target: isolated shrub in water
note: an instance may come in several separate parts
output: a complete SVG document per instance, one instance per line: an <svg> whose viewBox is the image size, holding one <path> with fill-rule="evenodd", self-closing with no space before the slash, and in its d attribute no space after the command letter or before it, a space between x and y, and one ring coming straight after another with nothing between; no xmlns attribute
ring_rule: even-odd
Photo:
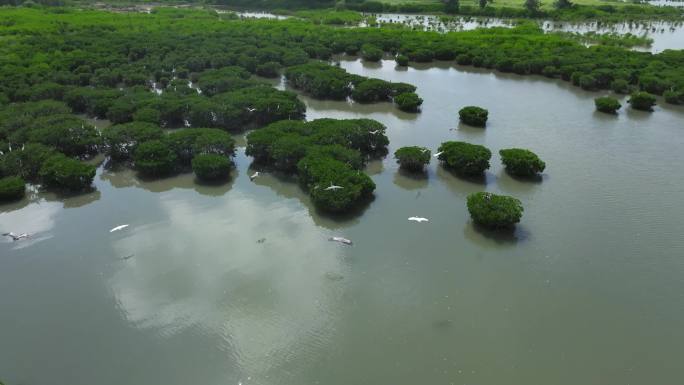
<svg viewBox="0 0 684 385"><path fill-rule="evenodd" d="M9 177L0 178L0 202L5 201L17 200L22 198L25 193L25 182L22 178L15 176L7 176Z"/></svg>
<svg viewBox="0 0 684 385"><path fill-rule="evenodd" d="M629 102L632 108L634 109L646 111L652 111L656 103L656 97L648 92L635 92L630 96Z"/></svg>
<svg viewBox="0 0 684 385"><path fill-rule="evenodd" d="M396 56L395 60L398 66L408 66L409 62L409 58L407 56L403 55L399 55L397 56Z"/></svg>
<svg viewBox="0 0 684 385"><path fill-rule="evenodd" d="M394 154L395 158L402 169L415 172L422 171L426 165L430 163L431 153L427 148L414 146L413 146L399 148Z"/></svg>
<svg viewBox="0 0 684 385"><path fill-rule="evenodd" d="M201 180L205 180L210 181L224 179L229 176L232 165L230 159L225 156L214 154L201 154L195 156L192 160L192 169L196 176Z"/></svg>
<svg viewBox="0 0 684 385"><path fill-rule="evenodd" d="M486 147L464 142L451 141L442 143L438 149L439 154L438 159L447 167L461 174L474 176L482 174L490 166L489 161L491 157L491 152Z"/></svg>
<svg viewBox="0 0 684 385"><path fill-rule="evenodd" d="M466 124L477 127L485 127L488 117L488 111L480 107L474 106L468 106L463 108L459 112L459 116L461 121Z"/></svg>
<svg viewBox="0 0 684 385"><path fill-rule="evenodd" d="M394 101L399 109L403 111L410 112L416 112L422 104L423 100L416 93L410 92L408 93L403 93L395 97Z"/></svg>
<svg viewBox="0 0 684 385"><path fill-rule="evenodd" d="M610 97L600 97L595 99L595 105L597 110L605 113L614 114L621 108L621 105L617 99Z"/></svg>
<svg viewBox="0 0 684 385"><path fill-rule="evenodd" d="M533 176L545 170L545 163L534 153L526 149L512 148L510 149L503 149L499 151L503 163L509 173L516 176Z"/></svg>
<svg viewBox="0 0 684 385"><path fill-rule="evenodd" d="M504 228L513 226L520 221L523 212L523 208L521 203L518 199L508 196L494 194L487 192L480 192L471 194L467 198L467 207L473 221L478 224L490 228Z"/></svg>

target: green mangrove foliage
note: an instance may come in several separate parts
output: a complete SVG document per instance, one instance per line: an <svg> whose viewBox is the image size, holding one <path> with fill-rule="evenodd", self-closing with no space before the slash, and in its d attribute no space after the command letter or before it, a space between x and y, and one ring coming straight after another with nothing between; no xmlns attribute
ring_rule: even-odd
<svg viewBox="0 0 684 385"><path fill-rule="evenodd" d="M25 194L25 182L22 178L15 176L8 176L0 179L0 202L6 201L17 200L23 198Z"/></svg>
<svg viewBox="0 0 684 385"><path fill-rule="evenodd" d="M202 154L195 156L192 160L192 169L195 174L200 180L211 181L224 179L229 176L232 167L232 163L228 157L216 154Z"/></svg>
<svg viewBox="0 0 684 385"><path fill-rule="evenodd" d="M131 124L124 126L115 126L111 128L118 133L123 133L127 144L125 153L127 157L119 157L118 160L125 160L130 154L136 169L146 176L161 177L192 167L199 179L219 179L228 175L231 166L235 143L233 138L223 130L208 128L190 128L178 130L166 135L158 135L161 129L144 124ZM216 159L218 157L225 158L225 161ZM224 172L224 167L228 167L228 171Z"/></svg>
<svg viewBox="0 0 684 385"><path fill-rule="evenodd" d="M46 159L43 163L39 172L40 179L46 186L73 191L83 190L91 186L94 177L96 172L95 166L90 165L68 157L60 152Z"/></svg>
<svg viewBox="0 0 684 385"><path fill-rule="evenodd" d="M388 141L384 133L386 128L378 122L366 119L343 120L319 119L310 122L292 121L282 121L274 123L264 128L250 133L247 138L246 154L254 157L257 162L270 165L280 171L298 175L300 183L309 193L315 205L324 210L332 212L346 211L366 201L372 194L376 185L361 169L368 158L386 154Z"/></svg>
<svg viewBox="0 0 684 385"><path fill-rule="evenodd" d="M404 83L395 83L377 79L371 79L347 73L344 69L319 62L313 62L287 68L284 75L291 86L306 92L316 98L341 100L350 97L357 102L368 103L394 100L401 109L402 103L405 109L410 104L408 98L412 98L415 104L420 99L404 96L397 101L396 97L402 94L415 92L416 86Z"/></svg>
<svg viewBox="0 0 684 385"><path fill-rule="evenodd" d="M499 195L487 192L480 192L471 194L467 198L467 207L472 219L475 223L488 228L504 228L511 227L520 221L523 213L523 208L521 202L517 199L509 196Z"/></svg>
<svg viewBox="0 0 684 385"><path fill-rule="evenodd" d="M475 106L468 106L459 110L459 117L462 122L469 125L477 127L485 127L488 117L488 111L483 108Z"/></svg>
<svg viewBox="0 0 684 385"><path fill-rule="evenodd" d="M631 95L629 101L628 101L633 109L647 111L652 111L654 106L656 105L656 97L648 92L636 92Z"/></svg>
<svg viewBox="0 0 684 385"><path fill-rule="evenodd" d="M491 151L484 146L472 144L464 142L453 141L449 141L441 144L438 150L438 158L444 166L460 174L467 176L475 176L482 175L490 166L489 161L491 157Z"/></svg>
<svg viewBox="0 0 684 385"><path fill-rule="evenodd" d="M595 99L595 106L598 111L610 114L616 114L621 107L620 102L616 99L612 97L600 97Z"/></svg>
<svg viewBox="0 0 684 385"><path fill-rule="evenodd" d="M503 165L504 164L506 171L512 175L523 177L530 177L542 172L543 172L546 166L544 162L534 153L526 149L512 148L510 149L503 149L499 151Z"/></svg>
<svg viewBox="0 0 684 385"><path fill-rule="evenodd" d="M413 172L422 172L427 164L429 164L431 157L431 153L429 149L423 147L413 146L408 147L402 147L395 151L394 156L401 168Z"/></svg>
<svg viewBox="0 0 684 385"><path fill-rule="evenodd" d="M413 92L406 92L398 95L393 99L399 109L406 112L417 112L424 101L417 94Z"/></svg>

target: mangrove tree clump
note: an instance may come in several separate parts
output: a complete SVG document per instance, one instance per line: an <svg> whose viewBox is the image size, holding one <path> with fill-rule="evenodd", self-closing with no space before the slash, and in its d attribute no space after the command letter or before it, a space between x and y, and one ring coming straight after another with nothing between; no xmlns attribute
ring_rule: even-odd
<svg viewBox="0 0 684 385"><path fill-rule="evenodd" d="M367 79L357 84L354 88L351 95L352 99L358 102L366 103L384 101L388 100L392 92L392 88L391 83L378 79Z"/></svg>
<svg viewBox="0 0 684 385"><path fill-rule="evenodd" d="M386 147L389 141L385 135L385 127L378 122L366 119L340 120L327 119L320 119L309 122L293 121L282 121L274 123L264 128L250 133L247 138L246 154L254 157L257 162L268 164L283 172L297 174L302 185L309 193L315 205L324 210L332 212L347 211L367 200L375 189L375 185L369 177L360 171L366 159L386 153Z"/></svg>
<svg viewBox="0 0 684 385"><path fill-rule="evenodd" d="M423 147L413 146L408 147L402 147L395 151L394 156L401 168L413 172L419 172L423 171L426 165L429 164L431 157L431 153L429 149Z"/></svg>
<svg viewBox="0 0 684 385"><path fill-rule="evenodd" d="M225 179L229 176L232 166L232 162L228 157L216 154L198 154L192 160L192 169L199 180L212 181Z"/></svg>
<svg viewBox="0 0 684 385"><path fill-rule="evenodd" d="M16 200L23 198L25 194L25 181L21 178L17 176L8 176L0 179L0 202Z"/></svg>
<svg viewBox="0 0 684 385"><path fill-rule="evenodd" d="M612 114L616 114L621 107L620 102L616 98L610 97L600 97L595 99L595 105L597 110L601 112Z"/></svg>
<svg viewBox="0 0 684 385"><path fill-rule="evenodd" d="M483 146L464 142L452 141L442 143L438 149L438 158L447 168L451 169L460 174L468 176L475 176L483 174L490 166L489 161L491 157L491 151Z"/></svg>
<svg viewBox="0 0 684 385"><path fill-rule="evenodd" d="M14 175L30 181L37 181L39 176L39 172L43 164L47 159L56 154L54 149L38 143L28 143L18 150L11 151L6 153L0 157L0 175Z"/></svg>
<svg viewBox="0 0 684 385"><path fill-rule="evenodd" d="M367 44L362 46L361 51L361 55L363 60L371 62L377 62L381 60L383 56L384 52L380 49L373 45Z"/></svg>
<svg viewBox="0 0 684 385"><path fill-rule="evenodd" d="M459 112L459 116L461 121L466 124L477 127L485 127L488 117L488 111L480 107L474 106L468 106L463 108Z"/></svg>
<svg viewBox="0 0 684 385"><path fill-rule="evenodd" d="M515 176L528 177L533 176L544 171L545 167L545 163L534 153L526 149L513 148L509 149L503 149L499 151L502 162L506 168L507 172Z"/></svg>
<svg viewBox="0 0 684 385"><path fill-rule="evenodd" d="M521 202L517 199L509 196L499 195L487 192L480 192L471 194L467 198L467 207L472 219L475 223L488 228L506 228L511 227L520 221L523 213L523 208Z"/></svg>
<svg viewBox="0 0 684 385"><path fill-rule="evenodd" d="M45 160L39 172L42 183L49 187L74 191L78 191L83 190L91 186L97 168L93 166L68 157L62 154L56 154Z"/></svg>
<svg viewBox="0 0 684 385"><path fill-rule="evenodd" d="M158 177L170 174L176 170L176 164L178 157L166 141L158 140L152 140L146 142L140 143L133 154L134 165L136 169L145 175Z"/></svg>
<svg viewBox="0 0 684 385"><path fill-rule="evenodd" d="M164 135L162 129L158 126L150 123L142 122L133 122L129 123L116 125L106 128L103 132L103 137L105 153L113 159L118 161L129 160L137 148L138 144L149 141L162 139Z"/></svg>
<svg viewBox="0 0 684 385"><path fill-rule="evenodd" d="M417 112L422 104L423 103L423 99L419 97L416 93L412 92L407 92L398 95L394 97L394 101L398 108L403 111L408 112Z"/></svg>
<svg viewBox="0 0 684 385"><path fill-rule="evenodd" d="M403 67L408 66L409 62L409 58L407 56L403 55L399 54L401 55L397 55L395 59L397 65Z"/></svg>
<svg viewBox="0 0 684 385"><path fill-rule="evenodd" d="M645 111L652 111L656 103L656 97L650 93L641 91L643 92L636 92L631 95L629 101L628 101L633 109Z"/></svg>

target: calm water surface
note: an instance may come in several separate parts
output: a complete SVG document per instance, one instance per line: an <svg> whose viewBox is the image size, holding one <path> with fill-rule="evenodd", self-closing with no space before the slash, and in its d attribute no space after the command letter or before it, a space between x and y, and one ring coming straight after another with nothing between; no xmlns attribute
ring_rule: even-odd
<svg viewBox="0 0 684 385"><path fill-rule="evenodd" d="M0 375L6 384L132 385L179 384L516 384L679 384L684 346L684 204L684 110L666 105L651 114L624 109L616 117L593 112L594 94L541 78L498 74L448 65L395 70L393 61L369 66L356 60L341 61L349 72L416 84L425 102L422 114L401 113L388 103L367 105L302 98L307 106L307 118L374 118L387 125L391 152L405 144L435 148L445 140L463 140L488 146L494 154L491 168L482 180L461 180L432 162L425 176L404 176L390 157L370 163L367 170L377 184L376 199L359 215L338 220L319 215L294 181L267 173L251 182L251 160L240 148L232 181L221 186L201 186L189 174L157 181L140 181L132 171L98 169L93 193L68 198L34 192L23 202L0 206L0 231L30 232L35 236L22 242L0 240ZM465 207L466 194L483 190L514 195L523 201L526 214L514 233L495 236L472 226ZM497 150L517 146L533 149L547 162L547 170L539 181L516 181L503 172ZM457 109L469 104L488 107L491 119L486 130L459 125ZM326 241L332 234L351 238L355 246L347 247ZM431 218L429 224L407 222L414 215ZM126 223L131 227L111 234L109 228Z"/></svg>

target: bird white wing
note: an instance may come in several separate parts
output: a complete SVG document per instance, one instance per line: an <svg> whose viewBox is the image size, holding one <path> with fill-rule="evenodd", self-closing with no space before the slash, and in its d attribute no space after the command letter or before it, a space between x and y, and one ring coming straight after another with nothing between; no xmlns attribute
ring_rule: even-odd
<svg viewBox="0 0 684 385"><path fill-rule="evenodd" d="M128 224L123 224L125 225L120 225L115 227L110 230L110 233L121 230L129 226Z"/></svg>

